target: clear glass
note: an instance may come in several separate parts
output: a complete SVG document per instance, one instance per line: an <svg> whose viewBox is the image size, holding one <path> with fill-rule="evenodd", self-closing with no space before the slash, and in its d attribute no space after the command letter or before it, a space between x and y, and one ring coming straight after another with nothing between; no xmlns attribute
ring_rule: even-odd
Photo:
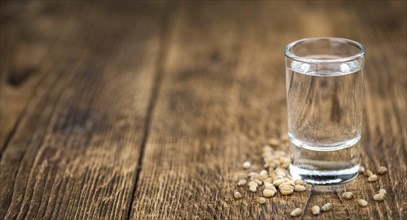
<svg viewBox="0 0 407 220"><path fill-rule="evenodd" d="M336 184L346 182L358 176L360 155L359 150L359 142L361 138L363 91L363 72L365 49L361 44L351 40L340 38L309 38L292 42L285 47L286 67L286 90L288 110L288 134L290 142L290 153L291 157L290 172L294 178L302 179L311 184Z"/></svg>

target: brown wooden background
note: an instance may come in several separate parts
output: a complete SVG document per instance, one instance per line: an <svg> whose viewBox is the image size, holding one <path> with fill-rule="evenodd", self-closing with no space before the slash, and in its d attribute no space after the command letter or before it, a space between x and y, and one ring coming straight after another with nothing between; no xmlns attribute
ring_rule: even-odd
<svg viewBox="0 0 407 220"><path fill-rule="evenodd" d="M406 162L407 158L406 103L406 55L406 1L327 1L197 2L193 3L183 2L92 2L58 1L10 2L1 1L1 71L0 202L0 219L252 219L285 219L294 207L306 208L303 219L314 219L309 210L312 205L329 201L334 204L334 209L315 218L326 219L407 219ZM235 189L236 172L240 171L241 162L248 159L259 162L262 144L270 137L286 133L285 75L283 49L286 44L296 39L317 36L334 36L350 38L366 45L364 124L362 144L363 164L374 171L380 164L389 167L389 174L369 185L363 177L341 187L303 192L287 197L278 195L263 206L250 201L253 195L244 194L245 200L230 201L230 195ZM365 208L359 208L354 201L343 201L339 196L343 187L372 202ZM387 189L388 195L383 204L372 201L371 197L380 187Z"/></svg>

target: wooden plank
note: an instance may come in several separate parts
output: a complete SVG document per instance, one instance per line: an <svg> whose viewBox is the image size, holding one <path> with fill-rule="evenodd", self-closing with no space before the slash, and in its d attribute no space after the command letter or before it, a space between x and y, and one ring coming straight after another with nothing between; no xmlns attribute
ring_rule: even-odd
<svg viewBox="0 0 407 220"><path fill-rule="evenodd" d="M162 86L159 91L139 178L133 205L132 219L285 219L296 206L306 209L302 218L341 219L404 219L406 215L406 144L406 44L406 2L388 2L355 3L327 2L295 2L217 3L184 4L180 6L180 15L174 19L174 32L169 42L169 53L165 62ZM279 195L264 205L259 205L252 201L255 195L243 192L244 200L234 201L229 199L236 188L236 175L240 170L241 162L249 159L260 165L261 148L268 137L286 133L285 74L282 50L286 44L299 38L314 36L335 36L351 38L361 42L368 48L365 80L364 129L361 148L363 163L368 168L374 170L381 164L389 167L390 172L376 183L367 183L365 178L360 176L351 183L336 187L319 188L287 197ZM344 190L352 190L358 198L364 198L371 203L367 208L359 208L355 201L345 201L339 197ZM329 201L334 205L334 209L317 217L312 216L309 209L316 204L320 205ZM371 197L382 186L389 192L384 203L376 203Z"/></svg>
<svg viewBox="0 0 407 220"><path fill-rule="evenodd" d="M1 2L1 22L0 41L1 45L0 56L0 118L1 122L0 131L0 156L17 126L19 121L28 102L33 95L33 91L40 86L40 82L46 75L47 71L38 69L47 66L42 63L45 56L56 40L63 37L68 28L63 29L58 32L54 29L64 23L63 17L64 13L61 10L61 16L54 16L49 20L50 16L44 12L44 7L40 4L32 3L28 3L24 5L7 2Z"/></svg>
<svg viewBox="0 0 407 220"><path fill-rule="evenodd" d="M99 219L122 219L127 217L133 194L135 179L139 168L136 163L139 159L142 142L146 132L149 104L156 80L156 66L160 52L162 15L163 4L131 4L124 2L117 4L103 2L98 4L67 2L63 3L51 2L35 2L34 7L41 7L41 25L48 25L42 37L49 37L57 31L64 34L36 65L40 75L47 75L33 92L18 126L4 149L0 163L0 219L82 219L86 218ZM2 104L15 102L11 96L2 96ZM32 24L27 20L25 26ZM16 3L17 7L26 7ZM37 25L34 19L32 25Z"/></svg>

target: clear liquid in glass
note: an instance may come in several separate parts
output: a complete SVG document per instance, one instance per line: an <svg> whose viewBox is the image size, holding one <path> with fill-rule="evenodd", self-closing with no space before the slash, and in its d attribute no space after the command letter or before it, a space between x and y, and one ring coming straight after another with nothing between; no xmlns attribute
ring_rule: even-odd
<svg viewBox="0 0 407 220"><path fill-rule="evenodd" d="M348 181L357 176L359 169L359 149L358 145L361 137L363 80L363 75L359 64L355 61L341 64L337 71L325 71L322 65L320 69L309 70L306 64L294 61L287 70L288 127L289 133L291 162L290 171L294 178L300 178L311 184L334 184Z"/></svg>

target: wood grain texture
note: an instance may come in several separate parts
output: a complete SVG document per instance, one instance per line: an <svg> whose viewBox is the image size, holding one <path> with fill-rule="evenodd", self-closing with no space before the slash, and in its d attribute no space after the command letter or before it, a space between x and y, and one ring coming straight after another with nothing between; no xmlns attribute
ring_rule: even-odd
<svg viewBox="0 0 407 220"><path fill-rule="evenodd" d="M407 3L403 1L339 2L318 1L214 2L137 3L125 1L119 3L57 2L13 2L1 3L0 98L0 219L286 219L295 207L305 208L302 219L405 219L407 215L407 164L407 105L406 101L407 75L406 17ZM244 200L232 200L241 163L247 159L261 165L261 148L268 138L286 133L285 71L283 49L286 44L301 37L334 36L350 38L366 45L364 121L362 144L362 164L373 171L380 165L389 167L389 173L375 183L367 183L363 176L345 185L333 187L314 187L310 190L287 197L279 195L261 206L252 201L255 195L243 192ZM352 190L358 198L364 198L371 203L367 208L359 208L355 202L340 199L343 190ZM333 210L315 217L310 213L310 207L330 201L334 206ZM380 187L386 188L388 195L383 203L374 202L371 197Z"/></svg>
<svg viewBox="0 0 407 220"><path fill-rule="evenodd" d="M118 219L127 217L132 200L141 147L146 128L146 118L156 76L155 71L160 51L160 32L162 20L162 4L112 4L102 3L94 8L88 3L46 3L36 2L31 7L40 11L41 22L37 24L36 20L17 20L12 23L22 24L26 37L36 37L30 31L49 25L38 38L45 41L61 29L56 43L44 56L42 60L33 64L43 77L38 86L19 91L25 98L20 102L27 102L26 108L9 141L3 150L0 166L0 178L2 185L0 193L0 219L98 219L103 218ZM6 84L2 98L2 118L14 117L14 114L8 114L4 103L14 103L13 97L19 98L19 94L12 96L5 91L13 90L13 84L7 81L2 86ZM6 63L13 64L15 57L8 57ZM16 41L16 47L8 50L15 52L21 45ZM9 69L4 68L2 74L7 74ZM1 131L8 132L8 127ZM23 81L19 86L25 86Z"/></svg>
<svg viewBox="0 0 407 220"><path fill-rule="evenodd" d="M405 219L407 206L403 198L406 194L406 95L406 37L405 2L374 2L368 5L364 4L328 3L271 2L240 4L230 3L181 4L179 14L174 20L174 33L169 42L170 46L165 65L165 73L154 113L133 208L133 218L138 219L286 219L295 207L305 208L304 219L318 218L325 219ZM236 176L243 161L252 160L260 164L261 148L268 137L279 136L286 131L285 78L284 62L282 52L286 44L299 38L314 36L337 36L350 38L364 43L368 49L365 75L366 83L365 122L362 146L363 164L374 171L380 164L390 167L389 175L374 183L367 183L363 177L339 187L315 187L310 191L286 197L280 195L272 199L265 205L259 205L253 201L254 195L243 190L244 199L237 201L229 198L236 189ZM365 198L372 204L366 208L359 208L354 201L343 201L339 195L345 190L352 190L358 198ZM329 201L334 205L334 209L317 217L312 216L310 209L315 204L321 205ZM388 189L389 193L384 203L373 202L372 197L380 187Z"/></svg>
<svg viewBox="0 0 407 220"><path fill-rule="evenodd" d="M1 73L0 102L1 106L0 111L1 124L0 129L0 152L3 152L3 150L15 130L28 101L33 95L33 90L41 85L41 78L45 77L46 71L38 69L47 67L44 65L40 65L50 48L54 43L65 32L55 32L55 27L64 23L62 20L55 17L53 21L49 22L44 21L47 16L40 17L41 10L34 5L10 4L2 2L1 13L1 38L0 63ZM23 14L17 17L16 14Z"/></svg>

